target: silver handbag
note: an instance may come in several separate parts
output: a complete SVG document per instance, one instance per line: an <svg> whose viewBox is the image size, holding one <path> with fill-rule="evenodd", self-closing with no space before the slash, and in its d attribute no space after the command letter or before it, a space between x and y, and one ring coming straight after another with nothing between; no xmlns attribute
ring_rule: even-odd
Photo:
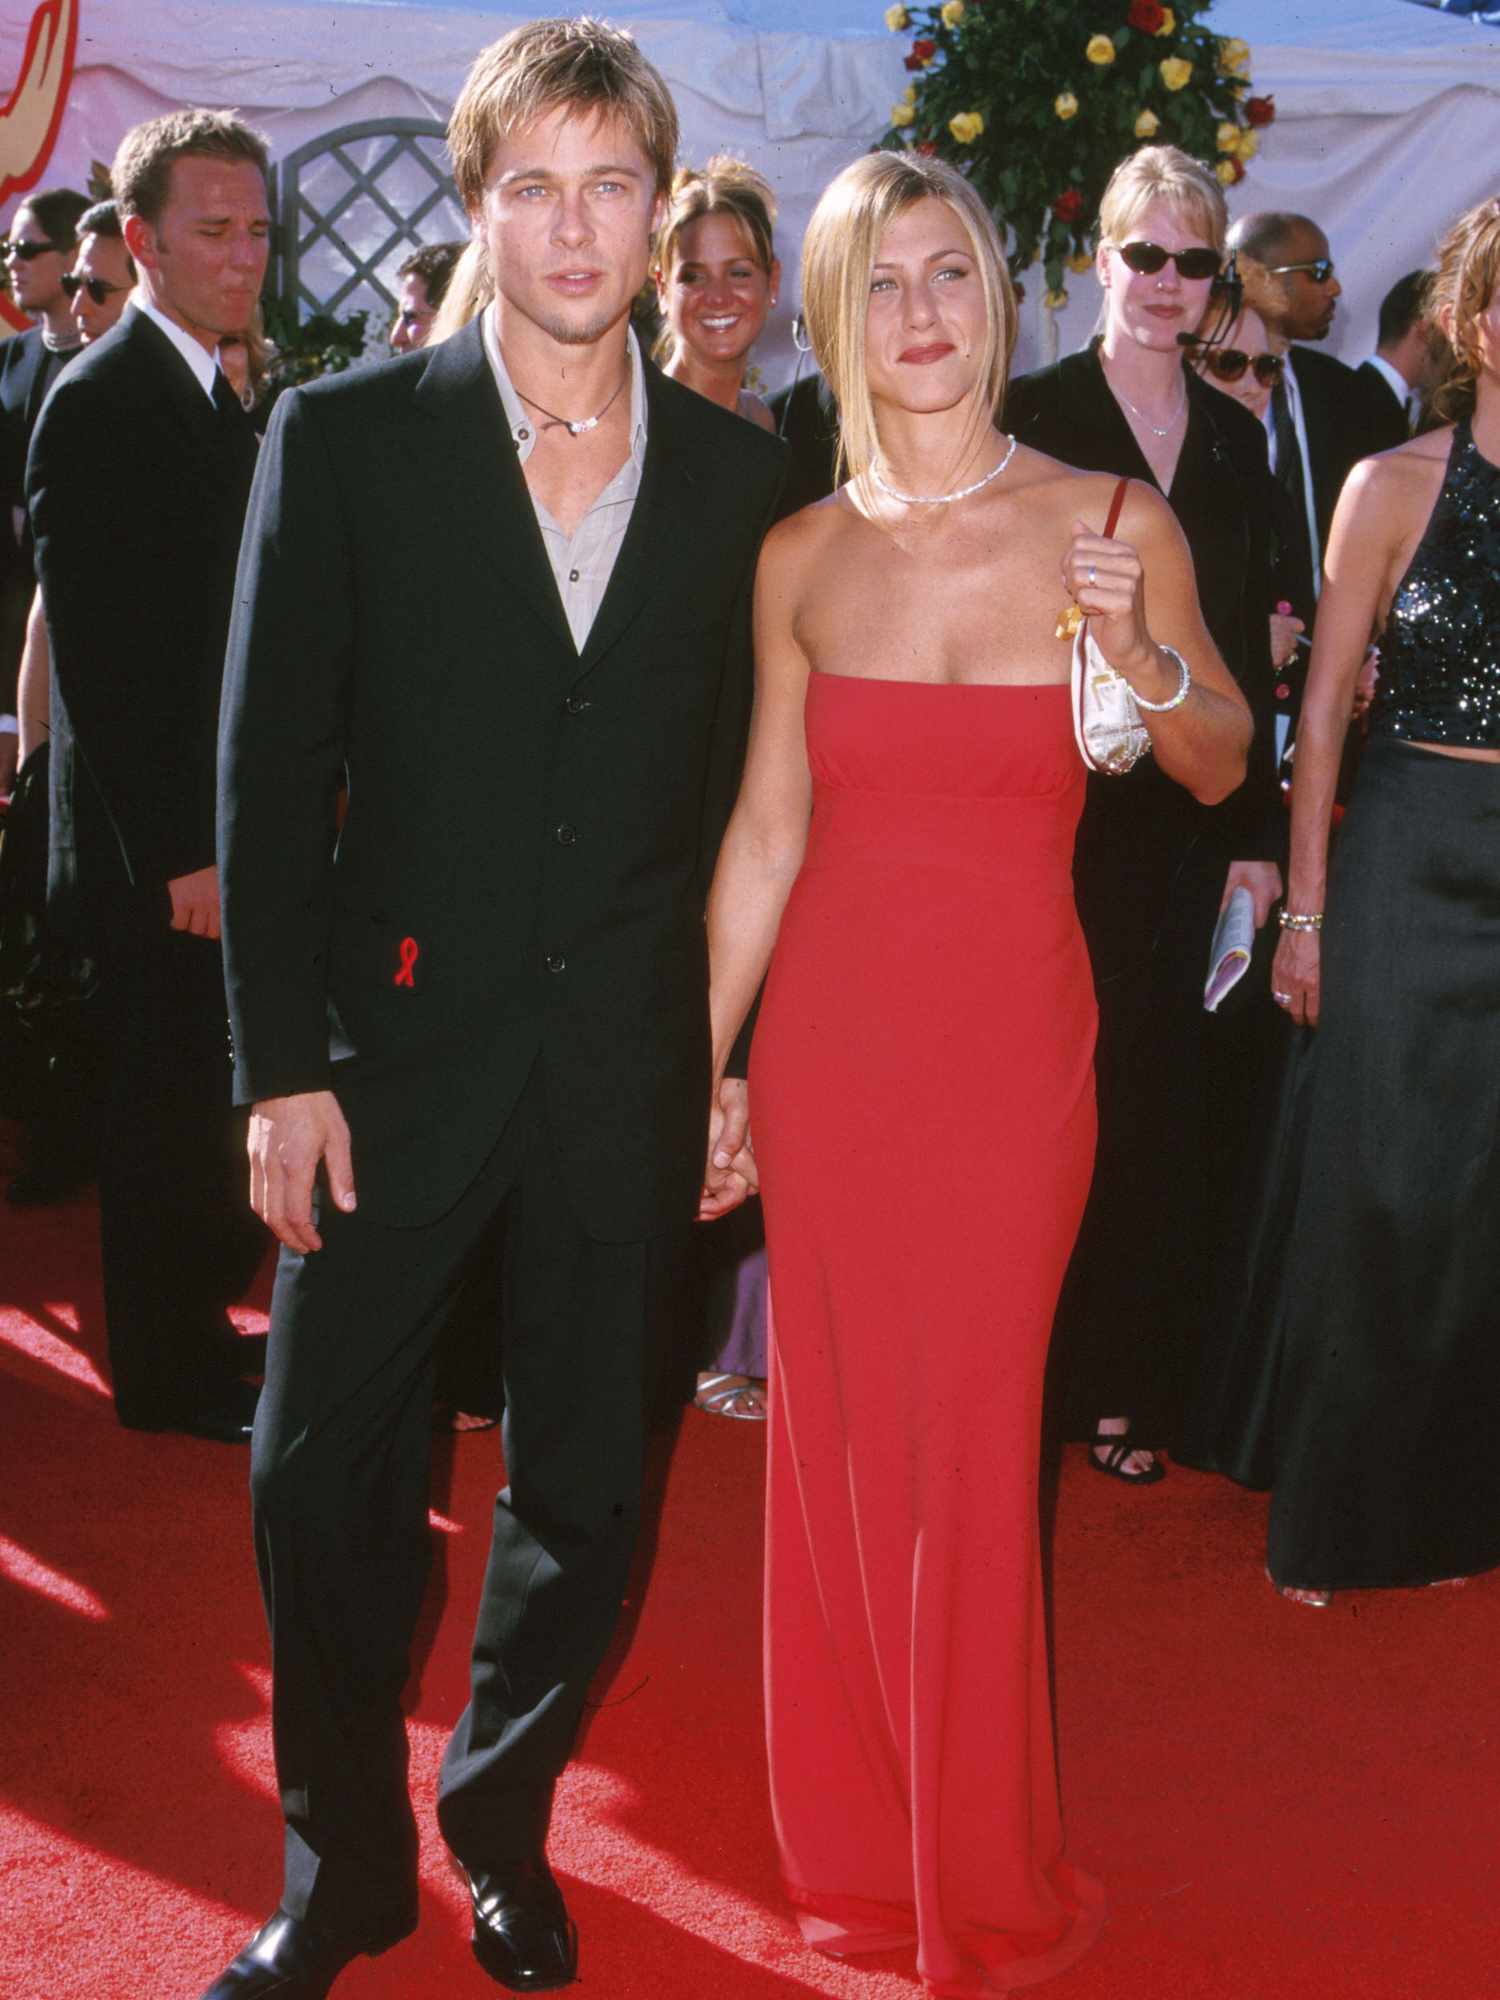
<svg viewBox="0 0 1500 2000"><path fill-rule="evenodd" d="M1071 628L1073 639L1071 681L1074 734L1081 755L1088 769L1114 775L1125 775L1152 746L1130 683L1108 663L1091 635L1088 619L1073 605L1060 622L1060 633ZM1116 485L1103 534L1112 539L1129 483L1123 476Z"/></svg>

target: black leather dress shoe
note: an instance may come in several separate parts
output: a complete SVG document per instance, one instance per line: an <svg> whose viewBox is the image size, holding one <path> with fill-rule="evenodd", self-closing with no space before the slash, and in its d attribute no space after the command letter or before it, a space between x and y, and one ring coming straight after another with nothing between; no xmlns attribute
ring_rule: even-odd
<svg viewBox="0 0 1500 2000"><path fill-rule="evenodd" d="M401 1940L415 1927L410 1923L389 1936L364 1942L339 1941L324 1936L305 1922L279 1909L204 1994L203 2000L323 2000L335 1981L353 1959L362 1955L377 1955Z"/></svg>
<svg viewBox="0 0 1500 2000"><path fill-rule="evenodd" d="M120 1420L127 1428L151 1431L169 1431L220 1442L249 1444L260 1390L245 1381L231 1381L205 1401L165 1411L141 1411L133 1406L119 1410Z"/></svg>
<svg viewBox="0 0 1500 2000"><path fill-rule="evenodd" d="M497 1982L516 1992L545 1991L570 1984L577 1975L578 1938L559 1888L543 1857L481 1869L466 1869L473 1914L473 1951L480 1965Z"/></svg>

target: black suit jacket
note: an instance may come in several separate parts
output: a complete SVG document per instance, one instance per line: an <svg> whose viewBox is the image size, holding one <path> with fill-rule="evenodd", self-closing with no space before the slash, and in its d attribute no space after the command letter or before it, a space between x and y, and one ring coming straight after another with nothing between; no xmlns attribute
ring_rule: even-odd
<svg viewBox="0 0 1500 2000"><path fill-rule="evenodd" d="M540 1062L549 1116L584 1224L603 1240L633 1240L690 1218L701 1173L709 1070L704 913L706 889L739 778L751 685L749 604L755 558L780 485L785 448L759 429L647 369L648 439L641 488L609 588L581 657L574 648L476 322L437 348L285 395L265 439L241 560L222 715L220 836L227 969L240 1101L333 1087L351 1124L361 1213L402 1226L442 1215L478 1172L532 1067ZM348 815L335 839L335 792L347 779Z"/></svg>
<svg viewBox="0 0 1500 2000"><path fill-rule="evenodd" d="M50 910L77 932L109 913L127 887L164 909L167 881L213 864L216 718L238 545L257 449L249 420L223 419L168 338L134 308L71 365L48 398L32 441L26 487L52 657Z"/></svg>
<svg viewBox="0 0 1500 2000"><path fill-rule="evenodd" d="M0 345L0 499L7 510L24 505L24 477L28 447L49 388L68 363L83 351L79 347L61 353L46 346L38 326ZM8 511L4 525L8 537L10 526Z"/></svg>
<svg viewBox="0 0 1500 2000"><path fill-rule="evenodd" d="M1294 345L1288 350L1302 404L1320 546L1326 552L1335 507L1349 470L1361 459L1407 441L1406 421L1382 382L1377 397L1359 373L1331 355L1306 346Z"/></svg>
<svg viewBox="0 0 1500 2000"><path fill-rule="evenodd" d="M1367 359L1355 371L1357 380L1366 393L1370 408L1384 424L1393 428L1399 426L1400 436L1391 442L1405 441L1409 434L1406 402L1398 397L1386 379Z"/></svg>
<svg viewBox="0 0 1500 2000"><path fill-rule="evenodd" d="M1185 857L1195 851L1205 870L1220 873L1229 860L1273 857L1279 849L1282 816L1275 789L1269 647L1271 494L1264 429L1246 409L1184 370L1190 416L1169 500L1191 550L1201 610L1216 647L1250 703L1255 729L1246 780L1230 800L1204 807L1146 757L1125 777L1090 774L1076 873L1082 915L1098 972L1151 946ZM1010 384L1004 422L1025 443L1079 469L1120 474L1156 485L1092 346Z"/></svg>

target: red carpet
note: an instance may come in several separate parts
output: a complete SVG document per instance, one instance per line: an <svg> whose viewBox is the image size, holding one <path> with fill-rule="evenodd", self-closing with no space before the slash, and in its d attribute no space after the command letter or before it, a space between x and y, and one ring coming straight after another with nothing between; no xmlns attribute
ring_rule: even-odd
<svg viewBox="0 0 1500 2000"><path fill-rule="evenodd" d="M1066 2000L1481 2000L1500 1991L1494 1880L1500 1849L1500 1575L1458 1591L1348 1596L1321 1614L1281 1604L1260 1574L1263 1501L1191 1472L1133 1496L1068 1456L1057 1515L1055 1656L1064 1795L1077 1860L1106 1881L1114 1913L1095 1954L1042 1992ZM192 2000L276 1900L278 1836L268 1751L265 1645L248 1544L243 1451L117 1429L104 1391L92 1204L0 1217L0 1364L4 1375L0 1501L0 1995L5 2000ZM761 1766L757 1628L762 1429L688 1414L670 1468L656 1559L635 1627L565 1785L553 1853L583 1930L583 1992L605 2000L787 2000L809 1995L895 2000L917 1990L900 1959L843 1967L802 1949L778 1901ZM462 1704L468 1627L498 1464L494 1432L441 1446L435 1499L440 1557L412 1716L414 1778L425 1832L423 1922L416 1938L345 1975L338 2000L495 1993L468 1956L460 1884L446 1868L430 1809L444 1727Z"/></svg>

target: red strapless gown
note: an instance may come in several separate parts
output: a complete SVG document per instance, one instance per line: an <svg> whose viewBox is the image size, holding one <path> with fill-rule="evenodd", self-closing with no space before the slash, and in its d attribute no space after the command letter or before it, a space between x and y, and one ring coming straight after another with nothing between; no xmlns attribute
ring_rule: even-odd
<svg viewBox="0 0 1500 2000"><path fill-rule="evenodd" d="M1089 1186L1095 1134L1092 1068L1095 1016L1089 965L1074 906L1070 861L1085 787L1064 686L929 685L813 674L805 711L815 799L809 849L783 918L756 1036L751 1077L754 1138L762 1170L774 1308L766 1625L768 1735L774 1814L786 1883L808 1941L837 1954L916 1943L918 1967L933 1995L999 1994L1050 1976L1085 1951L1103 1919L1101 1891L1065 1861L1055 1769L1036 1507L1042 1379L1054 1308Z"/></svg>

